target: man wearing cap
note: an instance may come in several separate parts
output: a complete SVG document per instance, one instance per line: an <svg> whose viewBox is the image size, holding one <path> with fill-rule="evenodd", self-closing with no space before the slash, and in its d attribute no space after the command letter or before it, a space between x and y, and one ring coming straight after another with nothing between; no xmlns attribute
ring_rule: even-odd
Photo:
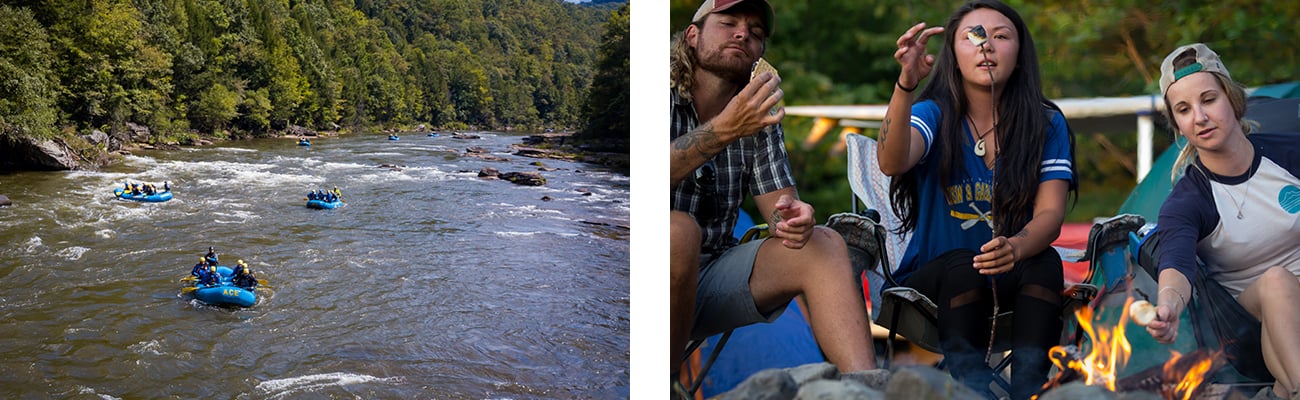
<svg viewBox="0 0 1300 400"><path fill-rule="evenodd" d="M773 28L773 10L765 0L705 0L690 25L673 37L671 67L671 292L671 340L674 377L687 339L699 339L744 325L775 320L795 296L803 295L811 328L826 357L843 372L876 368L862 292L855 282L845 243L835 231L815 225L813 207L799 200L787 159L780 122L785 110L771 111L783 96L775 72L764 72L751 79L751 68L763 54ZM750 195L770 228L771 238L739 244L732 235L742 200Z"/></svg>

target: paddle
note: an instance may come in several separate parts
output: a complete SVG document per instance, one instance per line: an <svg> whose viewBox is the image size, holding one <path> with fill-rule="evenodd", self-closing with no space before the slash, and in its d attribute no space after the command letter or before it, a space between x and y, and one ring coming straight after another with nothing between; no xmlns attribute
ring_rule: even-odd
<svg viewBox="0 0 1300 400"><path fill-rule="evenodd" d="M198 278L195 276L191 275L183 278L179 281L184 282L192 282L197 280Z"/></svg>

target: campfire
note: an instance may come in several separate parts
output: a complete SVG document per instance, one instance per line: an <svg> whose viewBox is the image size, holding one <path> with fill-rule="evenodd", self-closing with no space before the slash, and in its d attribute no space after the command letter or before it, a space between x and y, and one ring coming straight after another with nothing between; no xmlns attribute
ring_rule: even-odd
<svg viewBox="0 0 1300 400"><path fill-rule="evenodd" d="M1124 305L1118 323L1114 326L1101 326L1094 324L1093 310L1089 307L1082 307L1075 313L1079 326L1088 339L1088 349L1073 345L1057 346L1050 350L1049 356L1059 371L1043 388L1042 393L1070 382L1081 381L1088 385L1100 386L1114 392L1147 391L1157 393L1166 399L1192 399L1198 395L1206 378L1222 366L1222 352L1199 349L1184 355L1172 350L1170 359L1162 365L1157 365L1140 372L1121 378L1117 375L1127 364L1133 348L1126 337L1125 327L1130 319L1129 307L1134 300L1130 295Z"/></svg>

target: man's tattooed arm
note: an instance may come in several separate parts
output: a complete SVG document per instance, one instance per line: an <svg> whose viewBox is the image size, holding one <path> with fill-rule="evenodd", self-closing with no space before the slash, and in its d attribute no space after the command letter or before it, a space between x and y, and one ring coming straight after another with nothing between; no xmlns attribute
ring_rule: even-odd
<svg viewBox="0 0 1300 400"><path fill-rule="evenodd" d="M690 132L675 139L671 143L670 165L671 185L675 186L687 177L697 168L725 148L727 144L719 133L715 132L712 124L706 122Z"/></svg>

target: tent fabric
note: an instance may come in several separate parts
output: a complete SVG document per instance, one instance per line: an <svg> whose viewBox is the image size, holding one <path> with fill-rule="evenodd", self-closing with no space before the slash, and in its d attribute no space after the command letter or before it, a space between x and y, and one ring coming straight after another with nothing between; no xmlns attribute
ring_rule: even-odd
<svg viewBox="0 0 1300 400"><path fill-rule="evenodd" d="M1251 96L1279 98L1279 99L1300 97L1300 82L1289 82L1259 87L1250 94Z"/></svg>
<svg viewBox="0 0 1300 400"><path fill-rule="evenodd" d="M1149 222L1158 222L1159 209L1172 189L1170 174L1179 152L1186 144L1186 140L1176 140L1174 144L1164 151L1153 164L1146 178L1138 184L1118 210L1118 214L1135 214L1143 216ZM1259 132L1300 132L1300 97L1285 98L1281 99L1255 96L1247 100L1247 114L1246 118L1260 123ZM1300 96L1300 92L1295 92L1292 96Z"/></svg>
<svg viewBox="0 0 1300 400"><path fill-rule="evenodd" d="M711 398L732 389L754 374L765 369L793 367L826 361L812 334L811 329L796 303L792 301L783 314L771 323L762 323L736 328L707 375L700 390L705 398ZM708 339L700 348L701 354L707 355L711 353L720 335Z"/></svg>

